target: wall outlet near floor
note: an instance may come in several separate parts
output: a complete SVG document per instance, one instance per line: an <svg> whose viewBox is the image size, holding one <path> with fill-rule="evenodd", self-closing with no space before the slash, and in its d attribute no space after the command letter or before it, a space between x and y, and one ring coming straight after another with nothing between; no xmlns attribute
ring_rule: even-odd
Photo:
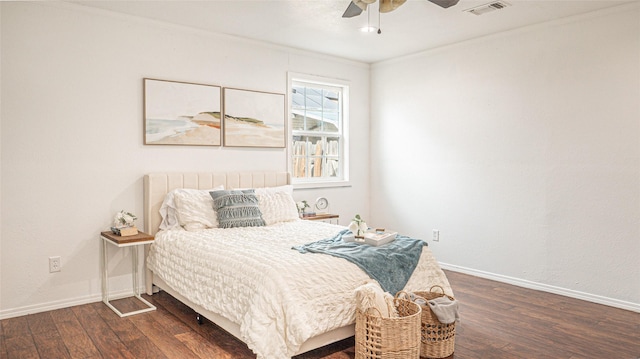
<svg viewBox="0 0 640 359"><path fill-rule="evenodd" d="M439 230L435 229L434 228L433 233L432 240L435 242L439 242Z"/></svg>
<svg viewBox="0 0 640 359"><path fill-rule="evenodd" d="M56 272L60 272L61 270L61 258L60 256L56 256L54 257L49 257L49 269L50 273Z"/></svg>

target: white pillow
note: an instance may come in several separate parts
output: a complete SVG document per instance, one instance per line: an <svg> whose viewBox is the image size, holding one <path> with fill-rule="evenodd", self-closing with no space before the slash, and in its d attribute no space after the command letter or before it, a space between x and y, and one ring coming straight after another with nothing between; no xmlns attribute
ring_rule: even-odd
<svg viewBox="0 0 640 359"><path fill-rule="evenodd" d="M284 186L271 187L249 188L232 188L235 190L244 190L251 189L255 191L256 195L259 194L269 193L282 192L288 193L289 195L293 196L293 186L291 185L282 185Z"/></svg>
<svg viewBox="0 0 640 359"><path fill-rule="evenodd" d="M293 188L290 184L285 186L261 188L256 188L255 193L258 200L258 205L266 225L276 224L275 223L292 221L300 219L297 209L296 204L292 196Z"/></svg>
<svg viewBox="0 0 640 359"><path fill-rule="evenodd" d="M261 193L268 193L283 192L287 193L292 196L293 194L293 186L291 185L282 185L284 186L271 187L255 188L256 194Z"/></svg>
<svg viewBox="0 0 640 359"><path fill-rule="evenodd" d="M208 192L212 191L224 189L224 186L218 186L208 190L191 189L181 188L173 190L166 195L160 210L162 221L159 227L160 230L167 230L182 227L188 230L194 230L217 227L217 216L213 208L213 200Z"/></svg>
<svg viewBox="0 0 640 359"><path fill-rule="evenodd" d="M174 191L168 193L165 197L159 211L162 219L159 230L169 230L179 226L175 210Z"/></svg>

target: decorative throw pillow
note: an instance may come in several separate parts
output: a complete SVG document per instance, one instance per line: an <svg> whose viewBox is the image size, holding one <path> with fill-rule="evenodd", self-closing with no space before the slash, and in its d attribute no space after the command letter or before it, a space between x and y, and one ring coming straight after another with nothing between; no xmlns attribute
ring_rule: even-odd
<svg viewBox="0 0 640 359"><path fill-rule="evenodd" d="M213 199L214 207L217 213L219 228L247 227L264 226L265 223L258 205L258 200L253 189L247 190L231 190L213 191L209 193Z"/></svg>
<svg viewBox="0 0 640 359"><path fill-rule="evenodd" d="M210 191L223 190L223 186L219 186L210 190L186 190L184 189L175 191L174 195L175 209L178 221L180 226L189 231L213 228L218 228L217 215L213 207L213 200L209 193Z"/></svg>
<svg viewBox="0 0 640 359"><path fill-rule="evenodd" d="M207 204L211 204L211 211L213 211L212 201L208 192L215 190L221 190L225 187L221 185L207 190L183 188L178 188L173 190L166 194L160 209L159 211L161 215L162 219L159 229L162 230L168 230L178 228L184 225L180 221L178 217L178 208L179 206L176 202L176 193L185 194L186 196L193 195L197 196L202 199L203 198L207 199ZM187 218L183 219L188 222ZM215 218L215 213L213 213L213 214Z"/></svg>
<svg viewBox="0 0 640 359"><path fill-rule="evenodd" d="M266 225L270 225L275 223L299 220L299 216L295 202L291 194L292 190L292 186L280 186L282 187L262 188L257 188L254 190L259 202L258 204Z"/></svg>

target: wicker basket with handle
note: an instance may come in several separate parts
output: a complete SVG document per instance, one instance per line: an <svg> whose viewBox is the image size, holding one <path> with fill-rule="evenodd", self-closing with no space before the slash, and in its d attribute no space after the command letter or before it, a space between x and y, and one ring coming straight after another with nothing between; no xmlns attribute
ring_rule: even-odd
<svg viewBox="0 0 640 359"><path fill-rule="evenodd" d="M417 304L405 299L395 297L394 303L398 312L399 317L382 317L376 308L369 308L365 311L357 310L356 315L355 340L355 359L418 359L420 355L420 335L421 307Z"/></svg>
<svg viewBox="0 0 640 359"><path fill-rule="evenodd" d="M421 306L421 352L420 356L424 358L444 358L449 356L454 353L455 337L455 323L445 324L440 322L435 314L433 313L428 304ZM444 289L438 285L433 285L428 292L414 292L414 294L423 297L428 301L440 297L445 296ZM452 296L447 296L449 299L454 300ZM437 289L441 290L438 293Z"/></svg>

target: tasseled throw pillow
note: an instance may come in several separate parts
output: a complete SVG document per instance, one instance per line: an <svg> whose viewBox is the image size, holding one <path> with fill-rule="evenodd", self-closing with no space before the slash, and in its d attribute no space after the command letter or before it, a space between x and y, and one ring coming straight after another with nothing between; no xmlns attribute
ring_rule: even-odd
<svg viewBox="0 0 640 359"><path fill-rule="evenodd" d="M218 228L251 227L264 226L265 223L258 205L258 200L253 189L247 190L229 190L213 191L209 193L213 199L215 209L217 213L218 224Z"/></svg>

